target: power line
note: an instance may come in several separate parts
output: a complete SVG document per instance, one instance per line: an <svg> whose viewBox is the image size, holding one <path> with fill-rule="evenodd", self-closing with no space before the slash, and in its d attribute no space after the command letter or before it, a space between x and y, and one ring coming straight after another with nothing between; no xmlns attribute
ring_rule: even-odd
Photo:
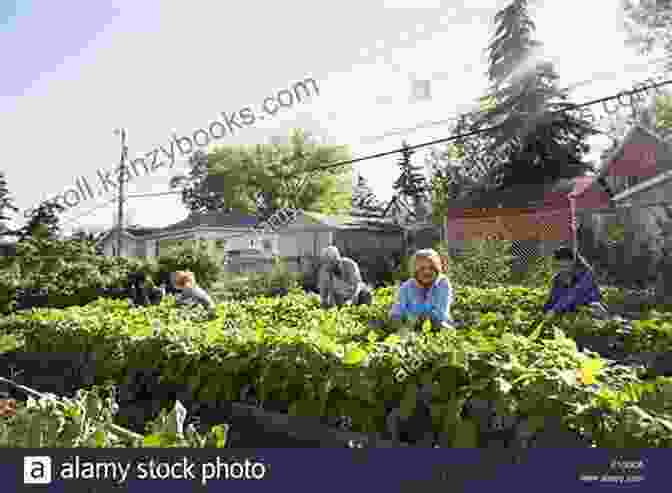
<svg viewBox="0 0 672 493"><path fill-rule="evenodd" d="M293 173L289 173L285 178L292 178L306 173L321 172L361 162L397 154L405 150L414 150L435 145L463 139L471 137L502 128L503 124L501 124L464 133L409 146L395 149L353 159L331 163L326 163L322 166L318 166L311 169L297 171ZM622 91L614 95L601 98L579 104L575 104L567 103L565 108L549 112L549 114L559 114L598 104L654 89L663 86L668 85L672 83L672 79L646 86L644 86L628 91ZM155 193L129 195L128 198L146 198L178 194L182 194L181 190ZM211 196L224 195L220 192L212 192Z"/></svg>
<svg viewBox="0 0 672 493"><path fill-rule="evenodd" d="M117 201L117 198L115 197L104 202L104 203L97 206L81 214L80 214L73 218L71 218L63 223L62 222L62 226L66 226L75 222L79 220L80 218L85 217L102 208L107 206L112 203Z"/></svg>
<svg viewBox="0 0 672 493"><path fill-rule="evenodd" d="M550 113L560 113L620 98L627 95L635 94L665 85L670 84L672 80L668 80L648 87L642 87L626 92L620 92L613 96L595 100L580 104L568 104L566 108ZM458 135L421 144L408 147L411 149L420 148L446 142L453 140L457 140L497 129L498 125L476 131ZM399 153L401 149L389 151L347 161L338 162L320 169L329 169L380 157L384 157ZM181 190L164 192L141 194L129 194L127 198L139 198L163 196L176 194L180 194ZM596 79L590 79L570 85L565 91L569 91L571 88L593 82ZM453 117L449 119L431 122L430 125L446 123L457 121L460 117ZM462 114L468 116L475 116L484 112L480 110ZM318 170L317 168L312 170L304 170L288 176L289 177ZM340 146L335 146L335 150L345 150L350 145L342 145ZM650 63L655 63L667 60L666 56L659 59L655 59ZM114 167L115 172L121 171L121 166ZM360 139L360 141L368 138Z"/></svg>
<svg viewBox="0 0 672 493"><path fill-rule="evenodd" d="M363 161L396 154L406 150L413 150L438 144L466 138L499 129L503 124L493 126L469 132L406 147L402 147L397 149L355 159L329 164L309 170L303 170L287 176L290 176L316 171L323 171L352 164ZM615 95L601 98L580 104L567 104L565 108L548 113L550 114L558 114L566 112L620 98L624 96L635 94L642 92L672 83L671 79L647 87L643 87L633 90L620 92Z"/></svg>
<svg viewBox="0 0 672 493"><path fill-rule="evenodd" d="M360 139L360 143L367 143L371 144L389 137L398 137L407 135L413 131L426 129L459 121L460 117L467 116L476 116L484 112L479 109L471 111L457 114L454 116L443 120L427 121L421 123L412 128L396 129L377 136L371 136ZM573 83L561 90L561 92L570 92L579 88L593 83L600 79L594 78ZM670 59L666 56L649 61L647 66L659 63L666 63ZM604 72L593 73L593 77L598 74L603 75L608 74ZM608 75L617 75L619 72L609 72Z"/></svg>

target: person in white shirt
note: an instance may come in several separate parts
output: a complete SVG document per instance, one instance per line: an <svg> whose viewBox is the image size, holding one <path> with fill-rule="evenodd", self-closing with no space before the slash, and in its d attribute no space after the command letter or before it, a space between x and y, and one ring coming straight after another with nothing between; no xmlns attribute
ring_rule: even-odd
<svg viewBox="0 0 672 493"><path fill-rule="evenodd" d="M323 264L318 275L318 283L322 307L329 308L334 306L371 304L372 296L370 288L363 282L360 270L356 262L350 258L342 257L337 247L329 246L322 251Z"/></svg>

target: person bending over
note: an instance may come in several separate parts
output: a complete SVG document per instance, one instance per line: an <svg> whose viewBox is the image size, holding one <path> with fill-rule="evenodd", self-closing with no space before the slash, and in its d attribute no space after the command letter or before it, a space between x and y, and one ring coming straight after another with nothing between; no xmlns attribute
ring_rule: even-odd
<svg viewBox="0 0 672 493"><path fill-rule="evenodd" d="M431 320L433 328L448 328L454 325L450 310L453 300L453 291L452 286L447 276L443 274L443 267L440 255L433 249L424 249L416 252L412 260L412 270L415 274L414 278L409 279L400 286L398 300L392 307L389 315L394 324L411 323L418 329L425 320Z"/></svg>
<svg viewBox="0 0 672 493"><path fill-rule="evenodd" d="M176 304L180 306L188 306L201 305L209 312L211 316L215 314L216 310L216 306L212 299L204 289L197 285L194 274L190 272L178 271L175 275L175 285L179 292L176 297Z"/></svg>
<svg viewBox="0 0 672 493"><path fill-rule="evenodd" d="M606 319L609 315L607 309L601 302L601 294L598 286L594 278L593 271L591 267L578 252L575 259L573 249L566 247L562 247L554 252L554 258L558 266L557 273L554 278L548 302L543 307L544 312L549 316L560 313L575 312L579 306L590 306L595 318Z"/></svg>
<svg viewBox="0 0 672 493"><path fill-rule="evenodd" d="M321 302L323 308L330 308L334 306L371 304L372 300L371 290L362 280L360 270L356 262L350 258L342 257L337 247L329 245L322 253L323 264L320 270L318 279Z"/></svg>

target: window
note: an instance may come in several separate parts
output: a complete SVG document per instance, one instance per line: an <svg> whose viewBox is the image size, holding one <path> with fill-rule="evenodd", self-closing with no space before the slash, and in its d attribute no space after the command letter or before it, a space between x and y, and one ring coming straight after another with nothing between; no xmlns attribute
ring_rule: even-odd
<svg viewBox="0 0 672 493"><path fill-rule="evenodd" d="M254 239L250 239L249 249L254 249L256 246L256 240Z"/></svg>
<svg viewBox="0 0 672 493"><path fill-rule="evenodd" d="M271 240L266 239L264 240L263 241L263 247L264 251L270 251L272 248L272 244Z"/></svg>

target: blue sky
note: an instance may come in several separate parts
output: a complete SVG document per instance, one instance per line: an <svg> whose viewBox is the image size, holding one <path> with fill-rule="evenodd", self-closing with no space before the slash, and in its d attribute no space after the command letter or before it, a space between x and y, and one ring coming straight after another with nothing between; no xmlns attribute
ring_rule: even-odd
<svg viewBox="0 0 672 493"><path fill-rule="evenodd" d="M320 95L219 142L226 144L266 142L273 135L286 135L291 127L304 127L334 144L349 144L355 157L399 147L400 137L370 140L395 128L410 128L423 121L443 120L473 108L486 87L487 48L495 14L508 1L474 0L454 9L448 0L373 0L351 4L297 0L291 3L250 0L235 3L192 0L185 2L150 0L54 0L0 1L0 57L11 62L0 81L0 130L3 167L19 207L26 209L72 186L79 175L93 182L98 169L111 169L118 161L120 140L111 133L119 125L127 128L131 159L167 142L172 132L187 134L210 123L221 111L230 112L248 105L259 105L264 98L309 76L319 81ZM644 59L626 47L619 0L532 1L538 39L544 43L544 56L554 61L564 87L583 80L596 79L572 93L576 103L613 94L656 72ZM179 220L187 214L176 197L132 199L128 206L132 220L143 225L162 226ZM382 199L390 197L395 174L394 157L363 162L360 169ZM130 193L166 192L171 174L179 172L185 163L179 160L175 168L140 178L130 185ZM112 225L115 210L110 205L72 222L68 226ZM412 78L432 80L432 100L409 103ZM450 127L444 125L407 134L411 145L446 136ZM95 198L67 212L66 222L104 202ZM593 153L598 154L605 142L597 138Z"/></svg>

